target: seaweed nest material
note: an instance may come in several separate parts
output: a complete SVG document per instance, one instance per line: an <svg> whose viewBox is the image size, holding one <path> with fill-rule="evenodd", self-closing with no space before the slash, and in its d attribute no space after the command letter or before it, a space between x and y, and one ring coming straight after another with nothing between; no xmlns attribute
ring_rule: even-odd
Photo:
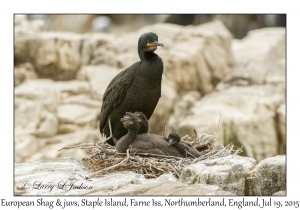
<svg viewBox="0 0 300 210"><path fill-rule="evenodd" d="M115 148L102 141L106 138L101 137L97 144L90 143L86 143L74 146L61 148L63 149L60 150L77 148L86 149L90 149L92 148L90 157L86 157L82 159L83 162L88 169L94 173L87 178L104 175L112 172L121 171L132 171L145 176L145 178L156 178L163 174L172 173L177 178L179 178L182 171L188 165L204 160L225 157L231 154L237 154L242 152L242 148L234 148L233 142L225 146L221 145L214 136L203 133L199 138L196 131L194 129L195 135L195 140L191 141L194 147L203 154L199 157L194 159L192 158L183 158L171 156L166 156L147 153L130 153L128 149L126 153L118 153ZM184 141L187 139L191 140L191 138L187 135L180 140Z"/></svg>

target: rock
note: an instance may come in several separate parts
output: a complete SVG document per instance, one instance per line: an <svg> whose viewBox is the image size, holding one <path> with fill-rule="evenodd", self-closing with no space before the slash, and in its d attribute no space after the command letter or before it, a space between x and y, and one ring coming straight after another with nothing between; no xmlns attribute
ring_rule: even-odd
<svg viewBox="0 0 300 210"><path fill-rule="evenodd" d="M102 57L106 55L103 51L103 56L99 50L100 49L105 48L105 46L109 43L114 42L114 40L118 38L116 36L112 34L102 33L89 33L87 34L83 34L83 38L81 58L81 65L90 65L88 64L97 65L106 64ZM99 56L97 55L100 54Z"/></svg>
<svg viewBox="0 0 300 210"><path fill-rule="evenodd" d="M59 105L57 108L57 116L61 124L62 123L69 123L83 125L88 123L92 123L97 120L97 116L100 111L100 110L96 108L92 108L76 104L65 104L63 105Z"/></svg>
<svg viewBox="0 0 300 210"><path fill-rule="evenodd" d="M163 130L164 122L166 122L171 114L172 113L173 105L178 99L178 95L175 90L174 85L175 84L163 75L162 80L161 94L161 98L159 100L154 112L149 121L149 133L152 133L161 134Z"/></svg>
<svg viewBox="0 0 300 210"><path fill-rule="evenodd" d="M58 125L59 123L57 117L52 113L45 110L43 110L40 114L40 121L39 125L37 129L33 134L38 137L50 137L55 135L58 131Z"/></svg>
<svg viewBox="0 0 300 210"><path fill-rule="evenodd" d="M282 102L284 102L286 85L285 50L285 28L266 28L251 31L243 40L233 42L233 52L237 60L237 64L233 72L229 73L217 86L217 90L221 91L234 86L254 86L261 85L263 86L269 84L274 86L278 86L278 92L276 94L280 93L282 98ZM276 103L270 106L268 104L265 108L274 113L275 111L274 120L269 119L269 128L263 129L262 127L261 134L266 136L262 138L258 136L253 138L251 134L243 138L254 139L261 141L253 144L262 144L261 148L265 148L265 144L273 146L271 154L267 150L265 155L253 155L262 152L260 151L253 150L252 155L249 152L249 147L242 143L245 146L247 154L259 160L278 154L285 154L285 125L285 121L280 121L282 114L279 114L277 109L281 103ZM253 106L254 107L262 106L264 97L257 101L257 105ZM258 119L261 115L257 115ZM269 151L270 147L267 145ZM284 132L281 132L282 128ZM284 133L284 137L281 135ZM271 139L273 139L271 144Z"/></svg>
<svg viewBox="0 0 300 210"><path fill-rule="evenodd" d="M251 175L249 176L247 180L249 183L249 195L262 196L270 196L279 191L286 190L286 156L284 155L279 155L277 156L268 158L263 160L251 171Z"/></svg>
<svg viewBox="0 0 300 210"><path fill-rule="evenodd" d="M73 133L77 131L82 129L82 126L81 126L74 124L68 124L60 123L58 130L58 133L61 134Z"/></svg>
<svg viewBox="0 0 300 210"><path fill-rule="evenodd" d="M14 71L14 86L18 86L19 85L26 79L36 79L38 78L34 68L31 64L32 63L26 62L28 63L25 63L15 66Z"/></svg>
<svg viewBox="0 0 300 210"><path fill-rule="evenodd" d="M111 40L103 44L102 44L98 47L93 47L95 48L93 56L91 62L90 60L90 64L95 65L104 64L112 66L116 68L125 69L132 65L134 63L140 60L138 56L137 49L138 40L141 34L133 33L128 33L125 35L119 36L115 36L113 35Z"/></svg>
<svg viewBox="0 0 300 210"><path fill-rule="evenodd" d="M32 35L37 34L35 33L41 32L46 30L46 26L45 21L40 19L34 20L27 20L27 17L25 16L22 17L22 15L17 15L15 19L14 30L14 34L17 39L25 36Z"/></svg>
<svg viewBox="0 0 300 210"><path fill-rule="evenodd" d="M148 192L147 191L160 185L167 182L167 183L171 184L176 183L177 180L176 179L172 174L166 174L162 175L157 178L153 179L145 179L143 175L133 173L131 174L139 178L135 181L128 184L127 185L125 188L121 188L114 192L110 193L112 195L146 195L144 194ZM128 183L128 182L124 180L123 182Z"/></svg>
<svg viewBox="0 0 300 210"><path fill-rule="evenodd" d="M27 80L25 81L20 85L15 88L15 98L21 98L23 99L36 101L40 102L43 106L43 107L49 111L54 112L56 111L56 108L60 101L59 92L54 88L53 87L55 83L51 80L47 79L39 79L37 80Z"/></svg>
<svg viewBox="0 0 300 210"><path fill-rule="evenodd" d="M47 16L49 23L49 28L54 31L70 31L80 33L85 33L91 29L91 22L95 15L87 14L79 14L81 15L75 14L58 14L54 15L47 15Z"/></svg>
<svg viewBox="0 0 300 210"><path fill-rule="evenodd" d="M84 94L85 93L90 93L90 90L89 83L85 81L80 81L72 80L74 81L55 82L54 84L58 91L61 95L61 98L65 98L72 95Z"/></svg>
<svg viewBox="0 0 300 210"><path fill-rule="evenodd" d="M88 129L90 130L83 130L68 134L57 135L53 137L41 139L37 140L43 142L44 146L40 148L38 153L34 153L29 157L28 157L26 161L47 160L51 160L55 158L66 157L72 157L80 159L81 158L85 157L89 154L90 150L88 149L82 149L78 148L66 150L58 151L59 150L65 147L77 145L84 143L95 143L98 141L97 139L99 135L99 131L97 130L92 130Z"/></svg>
<svg viewBox="0 0 300 210"><path fill-rule="evenodd" d="M112 173L95 178L91 178L87 180L84 178L92 174L92 172L88 171L81 161L74 158L63 158L59 159L54 159L50 161L36 161L25 163L15 163L15 195L107 195L179 195L233 195L229 192L223 191L217 186L205 185L198 184L189 186L185 184L176 181L175 177L170 174L166 174L154 179L146 179L142 175L126 171ZM72 183L76 186L82 186L82 189L71 188ZM45 188L36 189L39 183Z"/></svg>
<svg viewBox="0 0 300 210"><path fill-rule="evenodd" d="M190 165L183 170L181 176L181 180L186 183L191 184L197 183L204 184L209 184L219 186L223 190L229 191L237 195L245 195L245 182L248 174L256 165L256 160L247 157L243 157L235 155L231 155L222 158L218 158L211 160L207 160L201 161L195 164Z"/></svg>
<svg viewBox="0 0 300 210"><path fill-rule="evenodd" d="M278 154L286 154L286 111L285 113L286 108L285 103L283 104L281 104L277 110L277 121L279 128L280 139L279 144L279 149Z"/></svg>
<svg viewBox="0 0 300 210"><path fill-rule="evenodd" d="M58 129L58 120L55 114L51 112L47 111L47 110L40 101L28 100L21 98L15 98L15 132L18 133L35 135L37 137L49 137L53 136L57 133Z"/></svg>
<svg viewBox="0 0 300 210"><path fill-rule="evenodd" d="M58 129L60 134L75 132L81 130L94 129L97 125L97 116L100 112L101 106L101 102L97 100L93 100L91 96L92 94L90 85L88 81L74 80L75 81L59 82L61 81L55 83L56 89L60 92L61 104L57 106L57 116L59 120L60 124Z"/></svg>
<svg viewBox="0 0 300 210"><path fill-rule="evenodd" d="M189 195L234 195L233 193L226 191L220 189L220 187L212 185L200 184L187 185L180 182L168 181L164 181L158 182L157 179L161 178L161 176L156 179L154 183L149 183L141 185L135 185L129 186L124 189L119 190L116 192L114 192L110 195L158 195L162 196L169 195L182 195L180 196Z"/></svg>
<svg viewBox="0 0 300 210"><path fill-rule="evenodd" d="M201 96L201 95L199 92L195 91L192 91L188 92L184 95L182 97L174 106L173 113L170 117L167 124L170 131L171 132L176 132L178 128L178 126L183 118L188 115L191 114L190 111L191 107L198 101L200 100Z"/></svg>
<svg viewBox="0 0 300 210"><path fill-rule="evenodd" d="M281 63L277 62L259 61L250 61L245 64L241 64L236 67L234 71L229 74L217 85L216 90L223 90L230 87L235 86L243 86L258 85L271 84L280 86L281 88L285 90L285 79L286 81L285 72L285 66Z"/></svg>
<svg viewBox="0 0 300 210"><path fill-rule="evenodd" d="M66 187L70 187L70 182L77 182L78 180L86 186L92 186L89 180L85 180L78 175L87 176L89 172L86 170L81 162L73 158L65 158L61 159L49 161L41 161L22 163L15 163L15 195L57 195L68 194L72 195L75 192L84 194L85 190L68 190L58 189L58 183L63 184L63 182L67 182ZM34 189L34 183L37 184L41 182L50 188L39 189ZM52 190L50 187L52 185L55 185ZM30 185L24 185L24 183L30 183Z"/></svg>
<svg viewBox="0 0 300 210"><path fill-rule="evenodd" d="M100 112L101 102L94 100L90 99L90 94L80 94L76 95L72 95L62 99L62 104L58 106L57 111L57 115L60 121L59 127L58 129L60 134L70 133L75 132L82 130L94 129L99 127L97 117Z"/></svg>
<svg viewBox="0 0 300 210"><path fill-rule="evenodd" d="M285 190L283 191L279 191L273 194L272 196L286 196L286 191Z"/></svg>
<svg viewBox="0 0 300 210"><path fill-rule="evenodd" d="M266 75L266 84L270 84L277 85L281 86L285 91L286 87L286 74L285 59L283 59L279 61L278 64L274 64L273 69L272 71L268 71Z"/></svg>
<svg viewBox="0 0 300 210"><path fill-rule="evenodd" d="M90 91L91 93L92 98L98 100L102 100L102 96L103 96L106 89L110 82L120 71L120 70L112 66L106 65L98 65L96 66L82 66L80 70L78 72L76 78L79 80L87 81L91 89Z"/></svg>
<svg viewBox="0 0 300 210"><path fill-rule="evenodd" d="M247 63L250 61L273 62L280 60L285 58L285 52L286 50L285 45L286 41L285 36L286 38L285 28L275 27L277 28L273 28L269 27L271 28L266 28L258 29L250 31L246 37L241 40L235 40L233 47L233 53L237 63L239 64L243 63Z"/></svg>
<svg viewBox="0 0 300 210"><path fill-rule="evenodd" d="M15 134L15 140L14 138L15 144L14 150L15 152L15 162L17 163L24 162L30 159L30 157L34 154L38 153L41 147L42 148L45 144L45 142L40 140L34 136L29 134L21 133L21 134L17 132Z"/></svg>
<svg viewBox="0 0 300 210"><path fill-rule="evenodd" d="M90 95L88 94L79 94L77 95L73 95L63 99L62 102L62 104L76 104L86 106L84 107L95 108L100 109L101 105L101 103L100 101L91 99Z"/></svg>
<svg viewBox="0 0 300 210"><path fill-rule="evenodd" d="M278 151L278 143L276 127L276 119L275 119L277 107L285 100L284 92L280 87L271 85L254 85L243 87L235 87L205 95L202 99L194 104L190 110L189 114L180 118L181 120L179 124L168 125L182 135L192 135L195 128L199 135L203 132L210 134L215 135L219 142L225 145L232 141L237 146L243 145L247 156L253 157L257 160L261 160L267 157L276 155Z"/></svg>
<svg viewBox="0 0 300 210"><path fill-rule="evenodd" d="M81 64L81 50L83 41L83 37L79 34L71 33L63 32L65 33L53 32L41 32L25 36L16 37L15 42L15 61L17 64L29 61L33 64L40 78L50 78L54 80L70 80L75 78L76 73L79 68Z"/></svg>
<svg viewBox="0 0 300 210"><path fill-rule="evenodd" d="M58 120L56 116L56 107L59 102L59 94L53 86L53 81L49 80L25 80L23 83L15 88L15 132L21 134L27 134L34 135L37 137L49 137L53 136L57 133L58 129Z"/></svg>

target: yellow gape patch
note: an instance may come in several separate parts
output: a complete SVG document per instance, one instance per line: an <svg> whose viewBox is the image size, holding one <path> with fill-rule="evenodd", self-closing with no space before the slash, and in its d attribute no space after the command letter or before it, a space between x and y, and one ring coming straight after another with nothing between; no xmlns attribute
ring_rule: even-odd
<svg viewBox="0 0 300 210"><path fill-rule="evenodd" d="M151 47L156 46L150 43L147 43L146 45L147 47Z"/></svg>
<svg viewBox="0 0 300 210"><path fill-rule="evenodd" d="M123 123L123 125L128 126L134 123L130 121L125 121L121 123Z"/></svg>

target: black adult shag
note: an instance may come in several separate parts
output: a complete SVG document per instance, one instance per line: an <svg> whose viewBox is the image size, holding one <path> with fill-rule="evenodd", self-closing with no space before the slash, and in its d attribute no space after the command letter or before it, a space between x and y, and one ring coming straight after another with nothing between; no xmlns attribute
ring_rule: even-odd
<svg viewBox="0 0 300 210"><path fill-rule="evenodd" d="M141 35L138 42L138 53L141 61L135 63L128 68L122 71L114 77L108 86L103 96L103 101L100 116L100 132L106 135L106 137L110 136L109 127L109 118L111 122L112 132L112 137L106 141L111 145L114 145L117 141L120 138L127 133L127 131L119 120L125 115L126 112L143 112L148 119L151 117L161 95L161 84L163 69L163 64L162 60L158 55L154 53L158 46L163 46L163 44L158 42L158 37L155 33L149 32Z"/></svg>

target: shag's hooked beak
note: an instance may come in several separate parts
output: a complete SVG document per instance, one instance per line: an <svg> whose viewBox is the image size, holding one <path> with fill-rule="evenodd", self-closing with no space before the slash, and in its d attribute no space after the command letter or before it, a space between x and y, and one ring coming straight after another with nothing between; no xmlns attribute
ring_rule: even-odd
<svg viewBox="0 0 300 210"><path fill-rule="evenodd" d="M169 139L168 146L171 146L176 143L174 139L170 138L172 139Z"/></svg>
<svg viewBox="0 0 300 210"><path fill-rule="evenodd" d="M127 113L125 114L130 116L139 122L141 122L141 120L136 116L132 113L128 112L125 112Z"/></svg>
<svg viewBox="0 0 300 210"><path fill-rule="evenodd" d="M158 46L164 47L164 44L156 41L155 41L151 43L147 43L147 44L148 47L152 47L156 48Z"/></svg>
<svg viewBox="0 0 300 210"><path fill-rule="evenodd" d="M121 122L130 121L133 119L129 116L127 115L124 116L124 117L120 119Z"/></svg>

